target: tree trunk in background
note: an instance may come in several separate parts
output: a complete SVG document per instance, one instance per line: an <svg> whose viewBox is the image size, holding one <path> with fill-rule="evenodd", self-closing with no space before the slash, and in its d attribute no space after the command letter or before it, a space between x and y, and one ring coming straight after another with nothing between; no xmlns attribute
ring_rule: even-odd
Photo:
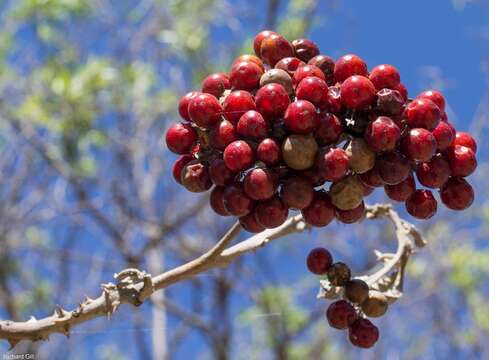
<svg viewBox="0 0 489 360"><path fill-rule="evenodd" d="M166 311L160 307L154 306L152 308L152 343L153 359L158 360L168 360L166 330ZM149 272L152 274L158 274L163 272L164 268L164 258L162 249L158 247L149 252L148 261ZM165 299L165 290L164 290L153 293L152 297L157 304L163 304Z"/></svg>

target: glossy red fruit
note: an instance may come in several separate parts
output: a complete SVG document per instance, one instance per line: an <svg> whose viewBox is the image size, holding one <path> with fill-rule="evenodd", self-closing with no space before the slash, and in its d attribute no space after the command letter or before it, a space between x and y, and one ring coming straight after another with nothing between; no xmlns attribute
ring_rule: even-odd
<svg viewBox="0 0 489 360"><path fill-rule="evenodd" d="M282 117L290 103L290 99L288 93L282 85L276 83L272 83L266 85L259 89L257 93L255 98L258 111L262 113L264 117L271 118Z"/></svg>
<svg viewBox="0 0 489 360"><path fill-rule="evenodd" d="M213 210L219 215L223 216L227 216L231 215L229 213L226 209L224 205L223 198L224 188L222 187L216 187L211 191L210 198L210 205Z"/></svg>
<svg viewBox="0 0 489 360"><path fill-rule="evenodd" d="M334 74L335 64L334 60L330 57L325 55L318 55L308 60L308 64L317 66L323 73L325 75L325 79L328 85L330 86L334 84L335 82Z"/></svg>
<svg viewBox="0 0 489 360"><path fill-rule="evenodd" d="M245 141L241 140L237 140L228 145L225 149L223 154L223 158L226 165L230 170L235 171L239 171L244 170L248 168L252 165L254 161L254 157L253 150Z"/></svg>
<svg viewBox="0 0 489 360"><path fill-rule="evenodd" d="M274 67L277 62L286 57L291 57L294 55L294 51L290 43L282 36L278 34L272 34L269 36L264 38L261 43L260 50L260 58L266 63L273 67Z"/></svg>
<svg viewBox="0 0 489 360"><path fill-rule="evenodd" d="M257 220L254 212L251 212L250 214L243 216L239 218L239 221L242 227L247 231L253 233L259 233L265 230L265 228L263 225L259 224Z"/></svg>
<svg viewBox="0 0 489 360"><path fill-rule="evenodd" d="M188 154L184 154L186 155L181 155L174 163L172 167L172 173L175 180L180 184L181 184L181 174L183 169L190 161L194 160L194 157Z"/></svg>
<svg viewBox="0 0 489 360"><path fill-rule="evenodd" d="M276 34L278 34L276 32L269 30L264 30L257 34L254 39L253 46L255 54L259 57L261 56L260 51L261 46L262 42L265 38L269 38L271 35Z"/></svg>
<svg viewBox="0 0 489 360"><path fill-rule="evenodd" d="M208 174L208 170L206 166L202 163L196 160L195 160L188 163L183 169L181 173L181 183L188 191L193 192L204 192L208 190L212 185Z"/></svg>
<svg viewBox="0 0 489 360"><path fill-rule="evenodd" d="M419 219L429 219L436 213L437 209L437 202L430 190L417 190L406 200L405 204L407 212L412 216Z"/></svg>
<svg viewBox="0 0 489 360"><path fill-rule="evenodd" d="M305 221L309 224L316 227L323 227L328 225L333 219L335 215L335 208L332 203L330 196L326 192L322 191L315 191L313 200L309 206L301 210L303 216Z"/></svg>
<svg viewBox="0 0 489 360"><path fill-rule="evenodd" d="M262 70L256 63L249 61L243 61L234 65L231 70L229 76L229 80L231 85L233 89L238 90L244 90L251 91L258 88L260 79L263 74Z"/></svg>
<svg viewBox="0 0 489 360"><path fill-rule="evenodd" d="M235 59L232 64L231 68L238 63L242 62L243 61L249 61L253 62L260 67L260 68L264 73L265 69L263 63L261 59L254 55L248 54L244 54Z"/></svg>
<svg viewBox="0 0 489 360"><path fill-rule="evenodd" d="M256 152L256 156L259 161L261 161L267 165L274 165L278 163L281 159L281 150L279 145L274 139L268 138L261 141L258 146Z"/></svg>
<svg viewBox="0 0 489 360"><path fill-rule="evenodd" d="M294 50L295 56L303 61L308 62L312 58L318 55L320 51L318 46L312 41L308 39L297 39L293 40L291 44Z"/></svg>
<svg viewBox="0 0 489 360"><path fill-rule="evenodd" d="M307 134L313 131L317 128L317 124L318 120L315 106L311 102L304 100L299 100L290 104L287 109L284 116L284 122L286 127L291 131L295 133L302 134Z"/></svg>
<svg viewBox="0 0 489 360"><path fill-rule="evenodd" d="M355 75L346 79L342 84L340 90L342 104L351 109L362 109L367 107L373 103L375 99L376 95L376 90L374 86L370 80L367 77Z"/></svg>
<svg viewBox="0 0 489 360"><path fill-rule="evenodd" d="M377 100L375 104L375 110L380 113L390 116L396 116L402 114L404 107L405 100L399 91L385 88L377 92Z"/></svg>
<svg viewBox="0 0 489 360"><path fill-rule="evenodd" d="M416 128L410 130L408 134L402 139L401 144L401 150L409 159L417 161L428 161L432 158L436 151L437 147L437 143L435 138L431 132L425 129L421 128Z"/></svg>
<svg viewBox="0 0 489 360"><path fill-rule="evenodd" d="M447 150L446 154L451 170L452 176L459 177L464 177L468 176L474 172L477 166L477 160L475 154L472 149L464 146L456 145L451 147Z"/></svg>
<svg viewBox="0 0 489 360"><path fill-rule="evenodd" d="M187 121L191 121L190 115L189 115L188 111L188 107L191 99L200 94L202 93L198 92L193 91L195 92L190 92L186 94L181 98L179 102L178 109L180 115L183 119Z"/></svg>
<svg viewBox="0 0 489 360"><path fill-rule="evenodd" d="M325 81L317 77L305 77L299 84L296 89L296 98L302 100L306 100L310 102L322 111L328 107L328 102L327 93L329 88Z"/></svg>
<svg viewBox="0 0 489 360"><path fill-rule="evenodd" d="M227 75L223 73L217 73L209 75L205 78L202 84L202 92L211 94L215 96L216 98L220 98L224 92L226 90L231 88L231 84Z"/></svg>
<svg viewBox="0 0 489 360"><path fill-rule="evenodd" d="M375 189L374 187L367 185L362 181L360 181L360 182L362 186L363 193L363 197L366 197L370 195Z"/></svg>
<svg viewBox="0 0 489 360"><path fill-rule="evenodd" d="M321 177L327 181L334 182L341 179L348 173L349 167L349 158L344 149L338 148L332 148L325 152L319 155L316 164L317 170Z"/></svg>
<svg viewBox="0 0 489 360"><path fill-rule="evenodd" d="M437 151L443 151L449 148L452 144L455 138L456 134L455 128L451 124L447 122L440 121L438 125L432 132L433 136L434 136L437 143Z"/></svg>
<svg viewBox="0 0 489 360"><path fill-rule="evenodd" d="M359 318L350 326L349 331L349 339L352 344L359 347L364 348L370 348L375 345L379 338L379 331L377 327L369 320L364 318Z"/></svg>
<svg viewBox="0 0 489 360"><path fill-rule="evenodd" d="M465 132L457 131L455 135L455 138L452 145L454 146L458 145L467 147L471 149L475 154L477 151L477 144L475 140L469 133Z"/></svg>
<svg viewBox="0 0 489 360"><path fill-rule="evenodd" d="M334 144L339 141L341 135L343 131L343 128L341 122L337 116L331 113L323 112L317 115L318 122L318 126L314 134L317 140L321 145L325 145Z"/></svg>
<svg viewBox="0 0 489 360"><path fill-rule="evenodd" d="M400 138L401 134L399 127L396 124L391 118L384 116L380 116L368 125L365 131L364 137L371 149L377 152L388 151L394 150Z"/></svg>
<svg viewBox="0 0 489 360"><path fill-rule="evenodd" d="M270 130L270 126L267 120L264 119L262 115L258 111L250 110L241 116L238 122L237 127L237 133L244 137L259 139L267 136Z"/></svg>
<svg viewBox="0 0 489 360"><path fill-rule="evenodd" d="M244 179L243 186L245 192L247 196L254 200L265 200L269 199L274 195L276 188L275 181L271 172L267 169L255 168L247 173Z"/></svg>
<svg viewBox="0 0 489 360"><path fill-rule="evenodd" d="M229 144L237 139L235 127L230 121L223 119L210 129L209 134L209 142L212 147L217 149L222 150Z"/></svg>
<svg viewBox="0 0 489 360"><path fill-rule="evenodd" d="M307 65L300 66L295 72L293 76L293 82L294 86L297 86L301 81L307 77L317 77L323 80L325 80L325 76L321 70L317 67L315 65L311 65L305 64Z"/></svg>
<svg viewBox="0 0 489 360"><path fill-rule="evenodd" d="M411 170L411 166L407 158L401 154L397 152L388 152L390 153L385 153L378 157L375 168L376 166L378 168L379 174L385 184L392 185L398 184L404 180L409 176Z"/></svg>
<svg viewBox="0 0 489 360"><path fill-rule="evenodd" d="M208 172L209 170L209 176L212 182L213 183L218 186L223 186L227 185L233 181L235 175L225 164L224 160L217 158L210 162Z"/></svg>
<svg viewBox="0 0 489 360"><path fill-rule="evenodd" d="M189 103L188 110L189 115L192 121L197 125L204 128L208 128L216 124L221 118L223 110L218 100L214 96L210 94L202 93L192 98Z"/></svg>
<svg viewBox="0 0 489 360"><path fill-rule="evenodd" d="M362 219L365 212L365 205L363 201L362 201L360 205L359 205L355 208L350 210L346 210L336 209L335 216L336 214L336 219L341 222L346 224L350 224L355 223Z"/></svg>
<svg viewBox="0 0 489 360"><path fill-rule="evenodd" d="M437 105L441 112L445 112L445 99L442 93L436 90L426 90L417 96L418 99L428 99L432 101Z"/></svg>
<svg viewBox="0 0 489 360"><path fill-rule="evenodd" d="M379 168L378 166L374 166L372 169L366 172L359 175L361 182L366 185L372 187L380 187L386 185L385 181L384 181L380 175Z"/></svg>
<svg viewBox="0 0 489 360"><path fill-rule="evenodd" d="M354 308L348 301L344 300L338 300L331 304L328 308L326 314L327 319L330 326L337 329L345 329L355 322L357 318L357 314Z"/></svg>
<svg viewBox="0 0 489 360"><path fill-rule="evenodd" d="M226 98L223 104L223 108L224 114L227 119L234 124L236 124L241 116L245 113L250 110L256 110L256 105L252 95L246 91L238 90L230 93Z"/></svg>
<svg viewBox="0 0 489 360"><path fill-rule="evenodd" d="M407 89L405 85L401 83L401 84L398 85L395 90L397 90L402 96L405 102L406 101L408 100L408 93Z"/></svg>
<svg viewBox="0 0 489 360"><path fill-rule="evenodd" d="M414 192L416 190L416 186L414 178L412 174L409 175L406 179L399 183L394 185L385 185L384 188L385 192L389 198L395 201L403 202L407 200Z"/></svg>
<svg viewBox="0 0 489 360"><path fill-rule="evenodd" d="M306 64L301 60L295 57L288 57L281 59L275 66L276 69L280 69L286 71L291 77L292 78L297 69L302 66Z"/></svg>
<svg viewBox="0 0 489 360"><path fill-rule="evenodd" d="M288 208L282 203L278 197L274 197L270 199L263 202L258 203L255 210L256 216L257 221L266 228L274 228L279 226L283 224L286 220L288 216Z"/></svg>
<svg viewBox="0 0 489 360"><path fill-rule="evenodd" d="M335 65L334 74L336 81L341 83L348 78L354 75L368 76L368 72L366 63L362 59L356 55L349 54L343 56L337 61Z"/></svg>
<svg viewBox="0 0 489 360"><path fill-rule="evenodd" d="M253 207L253 201L245 194L243 189L239 186L235 185L229 185L224 188L223 194L223 203L225 208L231 215L236 216L244 216L248 214L252 211Z"/></svg>
<svg viewBox="0 0 489 360"><path fill-rule="evenodd" d="M177 154L182 154L189 153L195 143L197 139L197 134L195 130L188 124L182 123L176 123L170 127L167 131L165 139L168 149L173 152Z"/></svg>
<svg viewBox="0 0 489 360"><path fill-rule="evenodd" d="M440 120L441 113L439 108L434 102L428 99L416 99L408 104L404 112L404 116L406 120L409 127L414 128L422 128L432 130L439 124Z"/></svg>
<svg viewBox="0 0 489 360"><path fill-rule="evenodd" d="M341 100L341 94L340 87L336 86L330 86L328 90L327 97L327 104L328 104L327 108L329 112L337 114L342 112L343 108L343 104Z"/></svg>
<svg viewBox="0 0 489 360"><path fill-rule="evenodd" d="M463 210L471 206L473 202L474 198L474 192L472 187L465 179L461 178L450 178L443 186L440 191L440 196L442 201L447 208L454 210Z"/></svg>
<svg viewBox="0 0 489 360"><path fill-rule="evenodd" d="M430 161L421 163L417 165L416 174L418 179L421 184L429 188L439 188L447 181L450 176L451 172L450 167L448 162L443 155L437 153Z"/></svg>
<svg viewBox="0 0 489 360"><path fill-rule="evenodd" d="M400 75L398 70L394 66L387 64L383 64L375 67L370 71L369 77L372 82L378 91L384 88L396 89L400 82Z"/></svg>
<svg viewBox="0 0 489 360"><path fill-rule="evenodd" d="M309 252L306 262L308 270L312 273L318 275L322 275L327 273L333 262L333 259L331 254L327 249L323 248L315 248Z"/></svg>
<svg viewBox="0 0 489 360"><path fill-rule="evenodd" d="M301 210L309 206L313 200L314 194L314 188L312 183L307 177L301 176L293 176L285 181L282 185L280 196L283 203L289 208L297 209Z"/></svg>

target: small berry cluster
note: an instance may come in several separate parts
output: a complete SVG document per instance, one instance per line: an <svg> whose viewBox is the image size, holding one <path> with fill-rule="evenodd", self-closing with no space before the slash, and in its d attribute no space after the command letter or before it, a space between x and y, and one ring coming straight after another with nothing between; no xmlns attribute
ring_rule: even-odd
<svg viewBox="0 0 489 360"><path fill-rule="evenodd" d="M374 290L370 290L368 284L363 280L351 278L351 272L348 266L341 262L337 262L333 263L333 259L329 251L323 248L315 248L309 254L307 258L307 266L309 271L317 275L326 275L331 285L337 287L342 287L343 299L336 301L329 306L326 312L326 316L329 324L333 328L342 330L348 329L350 342L354 345L363 348L370 348L376 343L379 337L379 330L367 317L380 317L386 313L388 306L387 298L381 293Z"/></svg>
<svg viewBox="0 0 489 360"><path fill-rule="evenodd" d="M187 93L179 102L179 112L184 121L173 125L166 133L166 144L171 151L181 155L172 167L175 180L192 192L203 192L212 188L209 204L221 216L237 216L245 230L256 232L281 225L287 218L289 209L299 210L308 224L319 227L327 226L335 217L343 223L354 223L362 218L364 211L363 198L382 185L391 200L405 202L407 211L416 218L429 219L437 211L437 201L429 189L417 189L414 172L420 184L428 188L439 189L441 201L450 209L461 210L470 206L474 197L473 188L464 178L476 169L476 143L469 134L456 131L446 118L444 96L436 90L425 91L413 100L409 99L397 69L390 65L380 65L368 72L366 63L356 55L345 55L335 62L329 56L321 55L318 46L307 38L290 41L272 31L262 31L254 39L254 55L242 55L233 62L230 72L209 75L202 83L202 91ZM331 183L327 191L322 186L327 182Z"/></svg>

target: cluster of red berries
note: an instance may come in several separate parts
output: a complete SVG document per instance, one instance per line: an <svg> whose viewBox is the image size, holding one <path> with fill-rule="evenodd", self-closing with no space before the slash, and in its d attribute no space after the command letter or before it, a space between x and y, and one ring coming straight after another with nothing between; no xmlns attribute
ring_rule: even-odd
<svg viewBox="0 0 489 360"><path fill-rule="evenodd" d="M290 41L272 31L262 31L254 39L254 55L242 55L233 62L230 72L209 75L202 83L202 91L187 93L179 102L179 112L184 121L173 125L166 133L166 142L169 150L181 155L172 167L175 180L192 192L203 192L212 188L210 205L220 216L238 216L243 227L252 233L281 225L287 219L290 208L300 210L307 224L320 227L328 225L335 217L343 223L353 223L362 218L364 211L363 198L382 185L390 199L404 202L409 213L418 219L428 219L437 211L437 201L429 189L417 189L414 172L420 184L428 188L439 189L441 201L450 209L461 210L471 205L474 197L473 189L464 178L476 169L476 143L469 134L456 131L446 118L444 95L433 90L423 92L413 100L409 99L397 69L390 65L380 65L368 72L366 63L356 55L346 55L336 61L320 53L318 46L307 38ZM327 190L322 186L327 182L332 183Z"/></svg>
<svg viewBox="0 0 489 360"><path fill-rule="evenodd" d="M350 270L348 266L341 262L337 262L333 263L333 259L329 251L323 248L315 248L309 254L307 258L307 266L310 271L317 275L326 275L331 285L337 287L341 287L343 299L336 301L329 306L326 312L327 319L330 326L336 329L348 329L348 333L350 341L353 345L364 348L370 348L376 343L379 337L379 330L367 317L380 317L386 313L388 306L388 301L385 295L380 292L369 289L369 285L364 281L360 279L352 279Z"/></svg>

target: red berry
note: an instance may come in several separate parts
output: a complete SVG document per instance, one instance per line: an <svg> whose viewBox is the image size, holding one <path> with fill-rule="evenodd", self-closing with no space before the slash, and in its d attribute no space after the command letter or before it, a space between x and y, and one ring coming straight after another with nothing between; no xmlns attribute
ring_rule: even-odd
<svg viewBox="0 0 489 360"><path fill-rule="evenodd" d="M464 177L468 176L474 172L477 166L477 160L475 154L472 149L464 146L456 145L449 148L446 153L452 174L452 176L460 177Z"/></svg>
<svg viewBox="0 0 489 360"><path fill-rule="evenodd" d="M427 161L431 159L435 153L437 147L437 143L435 138L431 132L425 129L421 128L417 128L415 129L411 129L407 135L402 139L401 144L401 150L409 159L417 161Z"/></svg>
<svg viewBox="0 0 489 360"><path fill-rule="evenodd" d="M208 174L208 170L206 166L202 163L196 160L188 163L183 169L181 173L181 183L188 191L193 192L204 192L208 190L212 185Z"/></svg>
<svg viewBox="0 0 489 360"><path fill-rule="evenodd" d="M379 169L379 174L382 179L386 184L393 185L398 184L404 180L409 176L411 170L411 166L409 162L406 157L399 153L395 152L389 152L381 155L377 160L376 165Z"/></svg>
<svg viewBox="0 0 489 360"><path fill-rule="evenodd" d="M421 163L417 166L416 173L418 179L421 184L427 187L432 188L439 188L447 181L450 176L451 170L448 162L443 155L439 154L433 157L429 162L425 162Z"/></svg>
<svg viewBox="0 0 489 360"><path fill-rule="evenodd" d="M432 132L432 133L436 140L437 144L437 151L443 151L449 148L452 144L456 136L456 132L454 127L450 123L441 121L438 125Z"/></svg>
<svg viewBox="0 0 489 360"><path fill-rule="evenodd" d="M349 108L354 109L360 109L365 108L373 103L375 99L376 95L376 91L374 86L370 80L367 77L355 75L348 78L342 83L340 90L341 100L343 104Z"/></svg>
<svg viewBox="0 0 489 360"><path fill-rule="evenodd" d="M467 147L471 149L475 154L477 151L477 144L475 140L469 133L457 131L455 135L455 138L452 145L454 146L458 145Z"/></svg>
<svg viewBox="0 0 489 360"><path fill-rule="evenodd" d="M395 201L403 202L407 200L414 192L416 190L416 186L414 178L412 174L409 175L406 179L399 183L394 185L385 185L384 188L385 192L389 198Z"/></svg>
<svg viewBox="0 0 489 360"><path fill-rule="evenodd" d="M332 148L326 152L322 154L318 157L317 163L317 169L321 177L328 181L334 182L342 178L347 174L349 167L349 158L344 149L338 148Z"/></svg>
<svg viewBox="0 0 489 360"><path fill-rule="evenodd" d="M267 120L264 119L262 115L258 111L250 110L241 116L238 122L237 127L237 131L239 135L246 137L259 139L261 138L265 138L270 130L270 126Z"/></svg>
<svg viewBox="0 0 489 360"><path fill-rule="evenodd" d="M275 66L276 69L280 69L286 71L292 78L297 69L305 64L303 61L295 57L288 57L281 59Z"/></svg>
<svg viewBox="0 0 489 360"><path fill-rule="evenodd" d="M396 124L391 118L384 116L380 116L368 125L366 129L364 137L369 146L376 152L389 151L394 150L400 137L401 133L399 128Z"/></svg>
<svg viewBox="0 0 489 360"><path fill-rule="evenodd" d="M274 197L270 199L263 202L261 202L257 205L255 210L256 216L257 221L266 228L274 228L279 226L283 224L286 220L288 216L288 208L282 203L278 197Z"/></svg>
<svg viewBox="0 0 489 360"><path fill-rule="evenodd" d="M314 65L309 65L305 64L307 65L300 66L295 72L293 76L293 82L294 86L297 86L301 81L307 77L317 77L323 80L325 80L325 76L321 70L317 67Z"/></svg>
<svg viewBox="0 0 489 360"><path fill-rule="evenodd" d="M420 219L429 219L436 213L437 209L437 202L433 195L431 191L427 190L417 190L406 200L405 204L407 212L414 217Z"/></svg>
<svg viewBox="0 0 489 360"><path fill-rule="evenodd" d="M230 185L226 186L223 192L223 203L225 208L231 215L236 216L244 216L250 213L253 207L253 202L244 192L242 188L236 185Z"/></svg>
<svg viewBox="0 0 489 360"><path fill-rule="evenodd" d="M310 102L323 111L328 105L327 98L328 86L325 81L317 77L305 77L299 84L296 89L296 95L297 99L306 100Z"/></svg>
<svg viewBox="0 0 489 360"><path fill-rule="evenodd" d="M317 45L312 41L308 39L297 39L293 40L291 44L294 50L295 56L303 61L308 62L312 58L318 55L320 51Z"/></svg>
<svg viewBox="0 0 489 360"><path fill-rule="evenodd" d="M325 113L323 112L317 115L318 123L318 127L314 134L316 138L320 144L325 145L333 144L339 141L341 135L343 131L343 128L341 122L337 116L331 113Z"/></svg>
<svg viewBox="0 0 489 360"><path fill-rule="evenodd" d="M269 30L264 30L257 34L254 40L253 46L255 54L259 57L261 56L260 50L262 42L265 38L269 38L271 35L276 34L278 34L276 32Z"/></svg>
<svg viewBox="0 0 489 360"><path fill-rule="evenodd" d="M337 220L338 220L343 223L347 224L351 224L359 221L363 216L365 212L365 205L363 201L362 201L360 205L359 205L355 208L350 210L346 210L336 209L335 215L336 215Z"/></svg>
<svg viewBox="0 0 489 360"><path fill-rule="evenodd" d="M326 192L322 191L315 191L313 200L309 206L301 210L303 216L305 221L312 226L321 227L327 226L333 219L335 215L335 209L331 201L330 196Z"/></svg>
<svg viewBox="0 0 489 360"><path fill-rule="evenodd" d="M217 74L212 74L205 78L202 84L202 92L211 94L215 96L216 98L220 98L225 90L232 88L230 83L229 78L226 74L222 73L215 73Z"/></svg>
<svg viewBox="0 0 489 360"><path fill-rule="evenodd" d="M197 134L195 130L188 124L182 123L176 123L169 128L166 134L165 138L167 146L169 150L177 154L184 154L190 152L197 139Z"/></svg>
<svg viewBox="0 0 489 360"><path fill-rule="evenodd" d="M325 76L326 81L328 85L333 85L335 82L334 73L335 65L334 61L331 57L324 55L318 55L308 60L308 64L317 66L323 73Z"/></svg>
<svg viewBox="0 0 489 360"><path fill-rule="evenodd" d="M349 331L349 338L351 343L356 346L363 348L370 348L375 345L379 338L379 333L378 328L367 319L363 318L359 318L350 326Z"/></svg>
<svg viewBox="0 0 489 360"><path fill-rule="evenodd" d="M243 184L244 190L247 196L254 200L265 200L269 199L274 195L276 187L274 179L270 171L266 169L256 168L246 174Z"/></svg>
<svg viewBox="0 0 489 360"><path fill-rule="evenodd" d="M472 187L465 179L461 178L450 178L443 186L440 191L440 196L442 201L447 208L454 210L463 210L471 206L473 202L474 198L474 192Z"/></svg>
<svg viewBox="0 0 489 360"><path fill-rule="evenodd" d="M368 76L368 72L366 63L359 57L355 55L350 54L341 57L336 63L335 66L334 74L336 81L341 83L348 78L354 75Z"/></svg>
<svg viewBox="0 0 489 360"><path fill-rule="evenodd" d="M354 308L350 303L345 300L338 300L331 304L328 308L326 314L327 319L330 326L337 329L345 329L355 322L357 318L357 314Z"/></svg>
<svg viewBox="0 0 489 360"><path fill-rule="evenodd" d="M234 173L227 167L222 159L219 158L212 161L209 165L209 176L211 180L215 185L220 186L224 186L228 184L232 181L234 177Z"/></svg>
<svg viewBox="0 0 489 360"><path fill-rule="evenodd" d="M401 83L401 84L398 85L395 90L397 90L402 96L405 102L406 101L408 100L408 93L407 89L405 85Z"/></svg>
<svg viewBox="0 0 489 360"><path fill-rule="evenodd" d="M333 258L328 250L324 248L315 248L309 252L306 262L308 270L312 273L317 275L321 275L326 274L328 270L331 266L333 262Z"/></svg>
<svg viewBox="0 0 489 360"><path fill-rule="evenodd" d="M257 148L256 155L258 160L263 162L267 165L274 165L278 163L281 159L281 150L279 145L274 139L269 138L262 140L259 144Z"/></svg>
<svg viewBox="0 0 489 360"><path fill-rule="evenodd" d="M278 34L272 34L269 36L264 38L261 43L260 50L260 56L262 60L271 66L274 67L277 62L286 57L290 57L294 55L294 51L290 43L282 36Z"/></svg>
<svg viewBox="0 0 489 360"><path fill-rule="evenodd" d="M181 174L183 169L190 161L194 160L194 157L190 155L186 154L187 155L182 155L177 159L173 165L172 169L172 173L175 180L180 184L181 184Z"/></svg>
<svg viewBox="0 0 489 360"><path fill-rule="evenodd" d="M295 176L288 179L283 183L281 191L280 196L283 202L287 207L300 210L305 208L309 206L313 200L314 194L314 188L312 183L307 177L301 176Z"/></svg>
<svg viewBox="0 0 489 360"><path fill-rule="evenodd" d="M224 119L210 129L209 134L209 141L211 146L217 149L222 150L229 144L237 139L236 131L235 130L235 126L229 121Z"/></svg>
<svg viewBox="0 0 489 360"><path fill-rule="evenodd" d="M377 100L375 106L376 111L386 115L392 115L394 116L399 115L403 112L404 108L404 103L405 101L399 91L385 88L377 92Z"/></svg>
<svg viewBox="0 0 489 360"><path fill-rule="evenodd" d="M229 213L224 206L223 197L224 188L222 187L216 187L211 191L210 198L210 204L212 209L218 214L222 216L227 216L231 215Z"/></svg>
<svg viewBox="0 0 489 360"><path fill-rule="evenodd" d="M440 92L436 90L428 90L423 92L417 96L417 99L426 99L430 100L436 104L442 113L445 109L445 99L441 92Z"/></svg>
<svg viewBox="0 0 489 360"><path fill-rule="evenodd" d="M266 117L272 118L284 116L283 115L289 105L290 101L289 95L283 86L279 84L275 83L271 83L266 85L259 89L255 97L257 109Z"/></svg>
<svg viewBox="0 0 489 360"><path fill-rule="evenodd" d="M330 86L328 90L327 97L327 108L329 112L337 114L341 112L343 107L343 104L341 100L341 96L340 87L336 86Z"/></svg>
<svg viewBox="0 0 489 360"><path fill-rule="evenodd" d="M240 171L249 168L253 164L254 160L254 156L252 148L245 141L241 140L237 140L228 145L225 149L223 154L223 158L226 165L230 170L235 171Z"/></svg>
<svg viewBox="0 0 489 360"><path fill-rule="evenodd" d="M365 184L363 181L360 181L360 183L362 186L363 193L363 197L366 197L370 195L375 189L375 188Z"/></svg>
<svg viewBox="0 0 489 360"><path fill-rule="evenodd" d="M239 221L242 227L247 231L253 233L259 233L265 230L265 228L263 225L259 224L257 220L254 212L251 213L247 215L246 215L239 218Z"/></svg>
<svg viewBox="0 0 489 360"><path fill-rule="evenodd" d="M230 93L226 98L223 104L223 108L225 117L234 124L236 124L241 116L245 113L250 110L256 110L256 106L253 97L250 93L246 91L238 90Z"/></svg>
<svg viewBox="0 0 489 360"><path fill-rule="evenodd" d="M199 126L206 128L210 127L218 122L221 118L222 112L222 108L218 100L214 96L210 94L202 93L192 98L189 103L188 110L189 115L192 121Z"/></svg>
<svg viewBox="0 0 489 360"><path fill-rule="evenodd" d="M386 183L385 182L380 175L379 168L378 166L374 166L372 169L366 172L359 175L361 180L363 184L372 187L380 187L385 185Z"/></svg>
<svg viewBox="0 0 489 360"><path fill-rule="evenodd" d="M429 130L433 130L439 123L441 114L440 110L436 104L432 101L428 99L415 99L407 105L404 114L406 120L409 127L414 128L424 128Z"/></svg>
<svg viewBox="0 0 489 360"><path fill-rule="evenodd" d="M249 54L245 54L240 56L234 60L231 67L235 67L233 66L243 61L247 61L252 62L259 66L263 73L265 70L262 60L261 62L261 59L254 55Z"/></svg>
<svg viewBox="0 0 489 360"><path fill-rule="evenodd" d="M369 77L372 82L378 91L384 88L396 89L400 82L400 75L398 70L393 66L388 64L385 64L374 67L370 73Z"/></svg>
<svg viewBox="0 0 489 360"><path fill-rule="evenodd" d="M189 116L188 109L189 103L191 99L200 94L202 93L198 92L193 91L195 92L190 92L186 94L181 98L179 102L178 109L180 115L184 120L191 121L190 114Z"/></svg>
<svg viewBox="0 0 489 360"><path fill-rule="evenodd" d="M316 109L312 103L308 101L304 100L299 100L290 104L287 109L284 116L284 122L286 126L290 131L301 134L306 134L311 132L316 129L318 120L317 116Z"/></svg>
<svg viewBox="0 0 489 360"><path fill-rule="evenodd" d="M250 61L242 61L242 62L235 64L232 68L230 72L229 79L231 85L233 89L242 90L246 90L250 91L255 89L259 87L260 79L263 73L262 69L255 63Z"/></svg>

